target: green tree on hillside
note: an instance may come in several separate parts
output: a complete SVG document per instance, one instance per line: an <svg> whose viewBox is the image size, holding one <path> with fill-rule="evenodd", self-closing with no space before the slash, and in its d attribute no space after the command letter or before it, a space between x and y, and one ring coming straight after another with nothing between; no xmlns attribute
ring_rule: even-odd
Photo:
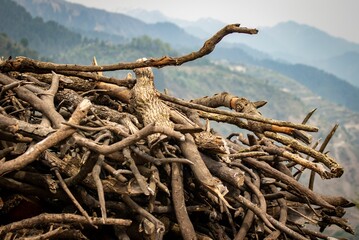
<svg viewBox="0 0 359 240"><path fill-rule="evenodd" d="M25 56L31 58L35 58L35 59L39 58L39 56L37 52L28 48L27 47L28 43L26 38L23 38L20 43L17 43L9 38L6 33L0 33L0 57L9 58L7 57L13 56L11 57L21 56Z"/></svg>

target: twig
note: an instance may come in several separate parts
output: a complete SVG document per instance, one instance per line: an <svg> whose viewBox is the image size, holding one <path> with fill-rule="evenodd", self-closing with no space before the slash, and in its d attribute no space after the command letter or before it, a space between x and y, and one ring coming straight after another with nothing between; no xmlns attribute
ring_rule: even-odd
<svg viewBox="0 0 359 240"><path fill-rule="evenodd" d="M314 163L305 159L301 157L297 154L292 153L288 151L283 148L276 147L276 146L272 144L269 146L262 146L262 149L267 152L271 154L278 155L286 158L304 167L312 170L319 174L323 179L331 178L331 173L327 171L326 170L324 166L318 163Z"/></svg>
<svg viewBox="0 0 359 240"><path fill-rule="evenodd" d="M316 159L317 161L322 163L329 168L334 177L340 177L343 173L344 171L342 166L333 159L330 157L309 147L302 144L297 141L298 140L288 138L284 136L274 133L266 131L264 134L265 136L275 140L286 145L290 145L291 147L292 148L296 150L306 154Z"/></svg>
<svg viewBox="0 0 359 240"><path fill-rule="evenodd" d="M309 112L304 119L303 118L302 124L306 124L311 117L315 112L317 109L318 108L315 108Z"/></svg>
<svg viewBox="0 0 359 240"><path fill-rule="evenodd" d="M143 193L148 196L150 193L148 189L148 185L144 177L145 176L142 176L137 167L133 158L132 158L130 149L126 147L126 148L123 149L123 154L126 160L127 161L132 172Z"/></svg>
<svg viewBox="0 0 359 240"><path fill-rule="evenodd" d="M323 153L327 145L331 139L334 135L336 131L339 126L339 124L335 124L331 131L330 132L327 136L324 141L320 147L319 152ZM313 190L314 186L314 182L315 176L314 172L312 171L310 175L309 184L309 189Z"/></svg>
<svg viewBox="0 0 359 240"><path fill-rule="evenodd" d="M138 147L132 146L130 146L131 149L134 153L142 158L147 161L153 163L157 165L160 165L166 163L171 163L175 162L184 164L188 164L192 165L193 163L189 160L185 158L174 158L176 157L168 158L157 158L145 153L146 152L141 151Z"/></svg>
<svg viewBox="0 0 359 240"><path fill-rule="evenodd" d="M268 164L264 162L260 162L255 159L251 158L244 158L242 161L255 167L261 171L264 172L269 175L279 179L285 183L291 186L291 188L295 190L298 194L302 195L304 194L314 203L327 208L330 209L334 209L336 208L324 200L321 196L317 195L313 192L294 180L294 179L279 171L273 168Z"/></svg>
<svg viewBox="0 0 359 240"><path fill-rule="evenodd" d="M252 211L272 230L276 229L275 228L272 224L268 219L268 216L266 216L266 212L264 212L255 204L250 201L244 197L240 195L236 196L235 197L235 198L238 202L246 207Z"/></svg>
<svg viewBox="0 0 359 240"><path fill-rule="evenodd" d="M161 133L175 138L181 141L184 141L184 136L180 133L166 127L156 126L154 124L150 124L133 134L118 142L111 145L106 146L100 145L92 141L77 134L73 136L75 139L77 144L84 146L92 150L105 155L121 150L128 146L135 144L138 141L153 133Z"/></svg>
<svg viewBox="0 0 359 240"><path fill-rule="evenodd" d="M49 231L43 234L37 235L38 236L33 236L29 237L21 238L21 240L39 240L50 239L58 236L67 231L69 230L65 227L59 227L57 228Z"/></svg>
<svg viewBox="0 0 359 240"><path fill-rule="evenodd" d="M162 239L165 229L165 227L161 221L160 221L150 213L140 206L127 195L122 195L122 198L123 200L131 209L147 219L153 223L155 227L155 234L157 238L155 239Z"/></svg>
<svg viewBox="0 0 359 240"><path fill-rule="evenodd" d="M103 186L100 176L101 168L105 158L105 156L100 154L92 170L92 176L96 185L99 200L101 212L101 217L102 215L103 222L105 222L107 217L107 213L105 203L105 198ZM108 132L105 132L105 133L99 136L98 139L106 137L111 136ZM103 143L104 145L108 145L110 141L110 139L105 139Z"/></svg>
<svg viewBox="0 0 359 240"><path fill-rule="evenodd" d="M83 208L80 204L76 199L69 189L61 176L61 175L57 169L55 168L54 170L55 174L59 181L60 186L61 186L73 203L76 207L81 213L88 221L92 226L93 224L93 223L88 214Z"/></svg>

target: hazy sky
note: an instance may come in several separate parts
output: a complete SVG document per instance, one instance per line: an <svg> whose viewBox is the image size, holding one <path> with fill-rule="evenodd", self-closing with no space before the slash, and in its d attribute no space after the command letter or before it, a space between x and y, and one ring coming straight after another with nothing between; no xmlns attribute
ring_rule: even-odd
<svg viewBox="0 0 359 240"><path fill-rule="evenodd" d="M359 0L250 0L246 1L242 0L206 0L202 1L188 0L175 1L173 0L68 0L68 1L82 4L86 6L105 9L109 11L125 13L130 10L140 8L148 10L159 10L164 14L171 17L190 20L195 20L209 17L217 19L227 23L240 23L244 26L251 27L255 27L272 26L279 22L291 20L313 26L323 30L332 35L341 37L353 42L359 43Z"/></svg>

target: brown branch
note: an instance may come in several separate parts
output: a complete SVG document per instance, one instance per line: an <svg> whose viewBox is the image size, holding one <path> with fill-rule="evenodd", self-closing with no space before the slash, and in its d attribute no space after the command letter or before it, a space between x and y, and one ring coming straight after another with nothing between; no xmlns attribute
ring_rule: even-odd
<svg viewBox="0 0 359 240"><path fill-rule="evenodd" d="M23 167L36 160L36 159L41 153L55 145L61 141L72 135L76 130L72 128L67 126L63 126L54 133L49 136L43 140L32 146L23 154L16 158L12 160L0 164L0 176L6 173L16 170L20 169ZM72 116L69 120L70 123L78 124L87 114L87 112L91 105L91 102L88 100L84 100L78 107L75 111Z"/></svg>
<svg viewBox="0 0 359 240"><path fill-rule="evenodd" d="M23 238L20 239L27 240L39 240L50 239L56 237L57 237L65 232L66 232L69 230L65 227L59 227L57 228L49 231L43 234L42 234L35 236L34 236Z"/></svg>
<svg viewBox="0 0 359 240"><path fill-rule="evenodd" d="M266 216L266 212L262 211L258 206L250 201L244 197L240 195L239 196L235 196L235 198L239 203L243 205L247 208L254 212L269 228L273 230L275 228L272 224L268 219L268 216Z"/></svg>
<svg viewBox="0 0 359 240"><path fill-rule="evenodd" d="M88 139L83 137L78 134L73 134L77 144L84 146L96 152L106 155L122 149L126 147L134 144L138 141L153 133L161 133L174 138L178 140L183 141L184 137L181 133L175 131L169 128L160 126L154 126L154 124L150 124L133 134L116 143L106 146L100 145Z"/></svg>
<svg viewBox="0 0 359 240"><path fill-rule="evenodd" d="M286 145L288 145L292 148L298 151L306 154L312 157L317 160L317 161L322 163L330 169L331 174L335 177L340 177L343 173L344 172L343 167L332 158L307 146L304 145L297 141L297 140L285 137L285 136L270 132L267 131L263 134L267 137L275 140Z"/></svg>
<svg viewBox="0 0 359 240"><path fill-rule="evenodd" d="M89 224L88 220L85 217L73 214L51 214L45 213L34 217L11 223L6 225L0 226L0 235L6 232L18 230L24 228L32 228L37 225L47 223L47 224L54 223L70 223L85 224ZM107 218L105 223L102 219L103 218L91 217L91 221L96 225L114 225L129 226L132 222L131 220L121 219Z"/></svg>
<svg viewBox="0 0 359 240"><path fill-rule="evenodd" d="M127 147L123 149L123 154L125 158L128 163L129 167L131 170L138 184L144 194L148 196L149 194L150 196L150 192L148 188L148 185L145 178L139 171L133 158L132 158L130 149Z"/></svg>
<svg viewBox="0 0 359 240"><path fill-rule="evenodd" d="M51 106L46 105L40 98L36 96L33 92L22 86L15 88L14 91L18 96L20 98L28 103L43 114L53 123L55 128L61 127L60 126L60 124L63 120L62 116L53 108L51 108ZM0 73L0 83L4 84L8 84L18 81L16 80L11 78L4 74ZM44 92L40 90L42 93Z"/></svg>
<svg viewBox="0 0 359 240"><path fill-rule="evenodd" d="M214 116L222 115L226 117L242 118L255 121L262 123L265 123L280 126L285 126L307 131L317 132L319 128L311 126L300 124L295 124L291 122L285 121L281 121L265 118L261 116L255 115L248 113L236 112L218 109L213 108L193 103L176 98L160 93L159 93L161 99L193 109L197 109L200 115L202 114L204 118L208 118L212 120L217 120ZM264 126L264 129L259 132L261 132L264 130L271 130L273 126L269 125L270 126ZM250 129L250 125L246 129ZM228 120L223 120L224 123ZM208 115L212 115L212 118L209 116Z"/></svg>
<svg viewBox="0 0 359 240"><path fill-rule="evenodd" d="M327 171L323 165L318 163L314 163L303 158L298 154L295 154L288 151L283 148L281 148L277 147L272 144L269 146L262 146L263 150L271 154L281 156L286 158L294 162L319 174L323 179L327 179L331 178L331 173Z"/></svg>
<svg viewBox="0 0 359 240"><path fill-rule="evenodd" d="M243 158L242 161L257 168L262 171L269 175L279 179L290 186L291 188L295 190L298 194L303 195L303 194L307 196L309 200L318 205L321 206L325 207L329 209L334 209L336 208L327 202L321 197L305 187L299 183L294 179L279 171L273 168L268 164L264 162L257 161L256 159L250 158Z"/></svg>
<svg viewBox="0 0 359 240"><path fill-rule="evenodd" d="M104 188L102 182L100 178L101 168L103 163L105 159L105 155L99 155L95 164L93 167L92 172L92 176L96 185L99 200L101 212L101 215L104 222L105 222L107 217L107 213L105 203L105 199ZM105 133L99 136L98 139L103 138L110 136L112 136L107 132L105 132ZM103 143L104 145L108 145L110 141L110 139L105 139Z"/></svg>
<svg viewBox="0 0 359 240"><path fill-rule="evenodd" d="M0 62L0 71L5 72L11 71L30 72L48 72L53 71L57 72L66 71L76 71L89 72L110 71L132 69L146 67L155 67L160 68L166 66L176 66L181 65L184 63L192 61L207 55L213 51L215 47L225 36L234 33L255 34L259 31L255 29L250 29L242 27L238 24L232 24L226 26L205 42L202 48L195 52L179 57L170 57L166 56L161 58L151 59L141 62L118 63L118 64L98 66L86 66L67 64L58 64L47 62L36 61L23 57L18 57L12 60Z"/></svg>
<svg viewBox="0 0 359 240"><path fill-rule="evenodd" d="M33 124L23 121L7 116L0 114L0 129L1 129L7 132L14 133L18 132L27 136L36 137L41 139L47 136L55 131L55 129L37 124Z"/></svg>
<svg viewBox="0 0 359 240"><path fill-rule="evenodd" d="M178 224L179 224L183 239L189 240L192 239L196 239L196 234L192 223L190 219L186 208L184 192L183 183L183 175L182 168L181 164L177 163L172 163L172 178L171 182L172 190L172 199L175 212Z"/></svg>
<svg viewBox="0 0 359 240"><path fill-rule="evenodd" d="M150 213L140 206L127 195L123 195L122 198L123 200L133 211L138 213L139 214L143 217L147 219L154 224L155 228L155 230L154 234L156 238L154 239L162 239L165 229L165 227L163 223Z"/></svg>
<svg viewBox="0 0 359 240"><path fill-rule="evenodd" d="M237 240L244 240L247 234L253 223L255 214L254 213L253 211L248 208L248 209L243 219L242 225L241 226L234 239ZM248 192L244 192L243 197L249 201L251 201L250 197L251 198L249 193Z"/></svg>
<svg viewBox="0 0 359 240"><path fill-rule="evenodd" d="M244 173L238 169L230 168L225 164L220 162L215 161L209 157L203 154L201 154L202 158L204 161L206 165L212 174L222 180L229 183L238 188L240 188L244 183Z"/></svg>
<svg viewBox="0 0 359 240"><path fill-rule="evenodd" d="M331 139L334 135L336 131L339 126L339 124L335 124L331 131L329 133L326 137L324 141L320 147L319 152L323 153L326 147ZM315 175L313 170L310 175L309 183L309 187L312 191L314 187L314 185Z"/></svg>
<svg viewBox="0 0 359 240"><path fill-rule="evenodd" d="M157 158L150 155L140 150L138 147L130 146L131 150L138 156L142 159L149 162L153 163L156 165L161 165L165 163L173 163L175 162L184 164L188 164L192 165L193 163L189 160L185 158Z"/></svg>
<svg viewBox="0 0 359 240"><path fill-rule="evenodd" d="M71 192L69 188L68 188L61 175L57 169L55 169L55 174L59 181L59 183L62 188L66 193L70 199L74 204L76 207L81 213L88 221L91 224L93 224L91 220L89 215L88 214L80 204Z"/></svg>

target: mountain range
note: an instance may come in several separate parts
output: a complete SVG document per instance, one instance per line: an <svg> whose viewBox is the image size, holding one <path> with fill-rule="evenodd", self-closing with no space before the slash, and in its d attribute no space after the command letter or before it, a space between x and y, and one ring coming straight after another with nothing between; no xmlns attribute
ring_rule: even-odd
<svg viewBox="0 0 359 240"><path fill-rule="evenodd" d="M359 44L348 41L344 39L332 36L314 27L298 23L291 21L279 23L273 27L258 27L260 33L254 38L247 36L235 37L237 36L230 37L223 40L235 43L241 43L267 54L266 59L270 55L273 59L285 61L289 63L309 65L326 71L340 77L359 88ZM185 29L188 33L201 39L206 39L226 24L220 21L209 18L203 18L196 21L188 21L179 19L171 18L158 11L148 11L141 9L128 11L128 14L134 17L139 18L148 23L154 23L167 21L172 22Z"/></svg>
<svg viewBox="0 0 359 240"><path fill-rule="evenodd" d="M169 22L162 22L151 24L147 24L140 20L121 13L113 13L102 10L91 8L87 8L81 5L67 2L60 0L15 0L15 2L24 7L33 16L38 16L42 18L46 21L52 20L61 24L69 29L82 34L87 37L108 40L118 43L122 43L135 37L139 37L145 35L160 39L166 42L170 42L180 47L188 46L190 43L195 44L200 44L199 40L191 35L187 34L185 31L174 24Z"/></svg>
<svg viewBox="0 0 359 240"><path fill-rule="evenodd" d="M318 113L311 119L311 124L317 125L326 132L337 122L341 124L329 150L349 171L340 179L340 187L325 188L357 199L359 190L357 174L359 158L359 121L358 88L348 82L344 75L332 73L316 65L320 63L338 72L353 68L353 72L357 70L358 45L329 35L315 28L292 22L285 22L271 28L260 29L260 33L254 36L236 35L224 39L210 56L200 59L200 63L186 64L178 68L166 68L155 71L157 89L169 89L170 93L186 99L230 90L233 94L246 97L252 100L268 100L268 106L263 108L263 114L269 117L294 121L304 118L305 114L314 107L318 107ZM194 23L188 21L168 19L163 14L157 13L158 19L148 20L152 13L147 16L142 12L141 19L137 19L134 13L130 16L124 14L108 12L58 0L0 0L0 32L5 32L0 37L11 46L22 45L20 54L27 54L22 48L26 46L36 50L40 57L47 57L57 62L90 63L93 54L103 63L134 60L140 57L159 57L165 55L175 56L199 48L203 42L203 38L207 38L224 26L221 22L211 19L203 19ZM235 129L224 129L223 134L237 130ZM298 33L297 38L292 37L293 31ZM273 47L265 46L266 39ZM322 182L320 186L330 186L330 184ZM312 41L320 41L322 45ZM318 135L319 139L326 135Z"/></svg>

